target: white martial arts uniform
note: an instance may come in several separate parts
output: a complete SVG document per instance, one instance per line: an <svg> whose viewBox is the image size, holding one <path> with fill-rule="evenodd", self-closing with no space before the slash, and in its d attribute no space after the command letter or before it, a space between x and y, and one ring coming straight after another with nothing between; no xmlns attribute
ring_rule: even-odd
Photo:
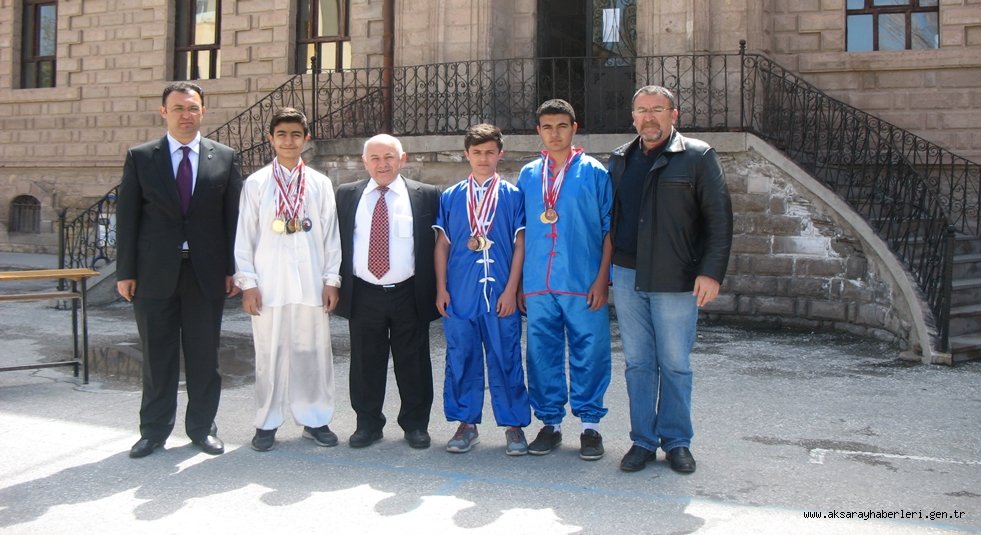
<svg viewBox="0 0 981 535"><path fill-rule="evenodd" d="M309 231L300 230L291 234L273 231L273 222L277 215L277 189L271 166L279 164L275 161L248 177L243 187L235 246L236 267L235 284L243 290L258 287L261 294L261 315L251 317L256 357L256 405L255 428L268 430L275 429L284 423L286 406L297 424L314 428L329 424L334 412L334 383L329 318L323 309L322 292L324 285L340 287L341 251L333 189L328 177L304 166L305 186L301 219L308 218L311 225ZM281 167L286 177L291 174Z"/></svg>

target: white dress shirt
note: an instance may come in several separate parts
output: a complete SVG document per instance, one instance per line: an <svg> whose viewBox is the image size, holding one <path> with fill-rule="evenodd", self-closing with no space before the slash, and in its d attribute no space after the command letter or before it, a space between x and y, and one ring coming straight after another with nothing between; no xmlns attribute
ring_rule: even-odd
<svg viewBox="0 0 981 535"><path fill-rule="evenodd" d="M378 185L374 179L370 179L364 190L357 207L353 237L353 275L371 284L382 285L394 284L405 281L414 275L415 266L413 232L413 217L407 189L404 179L399 175L388 187L385 198L389 216L389 237L390 269L381 279L375 277L368 269L368 254L372 215L380 195L377 190Z"/></svg>
<svg viewBox="0 0 981 535"><path fill-rule="evenodd" d="M199 158L201 135L199 131L195 137L187 146L191 149L188 155L190 161L192 173L192 198L197 179ZM177 141L168 131L167 136L172 163L173 175L176 179L179 165L183 158L183 152L180 148L186 145ZM189 250L186 240L182 245L182 249Z"/></svg>

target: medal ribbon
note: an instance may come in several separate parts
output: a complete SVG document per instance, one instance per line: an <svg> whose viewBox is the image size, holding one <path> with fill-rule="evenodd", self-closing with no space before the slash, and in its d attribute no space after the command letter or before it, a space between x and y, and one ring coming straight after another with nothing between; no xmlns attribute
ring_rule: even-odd
<svg viewBox="0 0 981 535"><path fill-rule="evenodd" d="M563 167L556 176L550 188L548 179L549 175L549 156L547 151L542 151L543 161L542 184L542 191L543 203L546 210L555 208L560 191L564 182L565 174L575 156L583 152L583 148L572 147L568 158Z"/></svg>
<svg viewBox="0 0 981 535"><path fill-rule="evenodd" d="M299 216L303 206L303 199L305 191L305 175L303 171L304 165L302 158L287 178L284 168L276 160L273 165L273 176L275 180L277 193L277 216L287 221Z"/></svg>
<svg viewBox="0 0 981 535"><path fill-rule="evenodd" d="M493 177L486 182L488 185L478 204L477 197L479 186L472 174L468 177L467 192L467 201L468 219L472 236L486 236L489 232L492 225L498 201L499 187L498 189L499 175L495 173Z"/></svg>

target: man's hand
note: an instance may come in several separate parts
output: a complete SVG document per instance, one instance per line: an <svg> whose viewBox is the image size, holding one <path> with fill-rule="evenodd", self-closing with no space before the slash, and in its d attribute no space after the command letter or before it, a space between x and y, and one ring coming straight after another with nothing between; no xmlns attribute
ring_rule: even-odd
<svg viewBox="0 0 981 535"><path fill-rule="evenodd" d="M235 278L230 275L225 275L225 297L234 297L243 290L239 290L238 286L235 286Z"/></svg>
<svg viewBox="0 0 981 535"><path fill-rule="evenodd" d="M437 291L436 306L441 316L445 317L449 317L446 310L450 303L451 299L450 295L445 288L439 289L438 287Z"/></svg>
<svg viewBox="0 0 981 535"><path fill-rule="evenodd" d="M333 312L339 301L339 288L329 285L325 285L322 292L322 300L325 313Z"/></svg>
<svg viewBox="0 0 981 535"><path fill-rule="evenodd" d="M242 304L244 310L248 315L258 316L262 307L262 302L261 293L257 287L255 288L251 288L243 291Z"/></svg>
<svg viewBox="0 0 981 535"><path fill-rule="evenodd" d="M137 283L136 279L125 279L117 281L117 291L126 301L130 302L135 295L135 292L137 287Z"/></svg>
<svg viewBox="0 0 981 535"><path fill-rule="evenodd" d="M720 288L720 283L714 279L704 275L696 277L694 287L693 294L697 300L697 306L701 307L707 304L713 300L718 296Z"/></svg>

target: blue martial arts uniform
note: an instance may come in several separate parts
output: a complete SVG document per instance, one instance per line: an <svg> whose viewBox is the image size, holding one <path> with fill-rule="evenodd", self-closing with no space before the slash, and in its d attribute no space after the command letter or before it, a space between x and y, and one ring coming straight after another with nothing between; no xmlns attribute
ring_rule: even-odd
<svg viewBox="0 0 981 535"><path fill-rule="evenodd" d="M447 343L446 368L444 387L444 410L447 420L473 424L480 423L484 400L484 356L486 351L487 380L490 387L492 407L497 425L524 427L530 423L530 409L521 358L521 317L517 311L501 319L496 312L497 301L508 282L514 250L514 237L524 226L523 198L517 188L503 179L498 182L499 196L491 228L487 236L493 243L487 251L471 251L466 246L471 235L467 207L467 179L443 191L435 228L442 230L450 243L447 265L447 291L451 295L446 317L442 318Z"/></svg>
<svg viewBox="0 0 981 535"><path fill-rule="evenodd" d="M586 298L601 266L604 238L609 233L612 191L609 175L601 163L578 150L573 150L555 206L559 218L552 224L542 222L539 217L545 210L542 188L543 165L548 158L546 154L522 167L517 183L524 196L526 217L523 287L526 301L528 329L527 346L528 388L535 416L546 425L560 424L565 414L565 405L568 400L573 414L586 423L598 423L607 412L602 401L610 381L611 359L609 310L607 304L595 311L589 311ZM565 371L566 338L568 342L569 383L567 387ZM558 170L554 170L548 174L551 185Z"/></svg>

